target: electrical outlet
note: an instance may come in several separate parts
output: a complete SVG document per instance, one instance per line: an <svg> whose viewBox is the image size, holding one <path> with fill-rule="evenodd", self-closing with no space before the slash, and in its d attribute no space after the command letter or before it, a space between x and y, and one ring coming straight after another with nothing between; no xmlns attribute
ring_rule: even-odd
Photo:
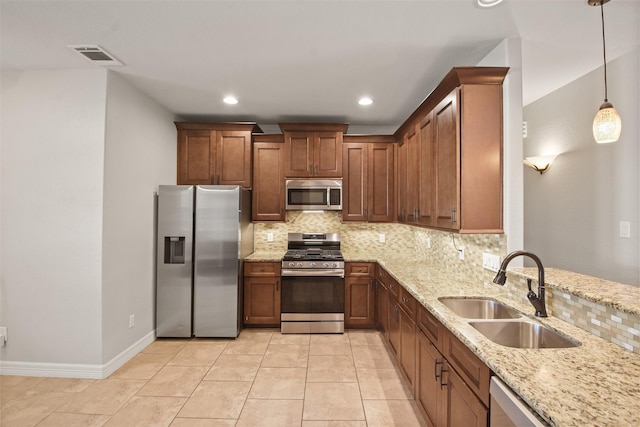
<svg viewBox="0 0 640 427"><path fill-rule="evenodd" d="M431 240L432 239L428 238L426 240L427 249L431 249Z"/></svg>
<svg viewBox="0 0 640 427"><path fill-rule="evenodd" d="M483 268L494 272L498 272L500 264L500 257L497 255L495 255L487 253L483 253Z"/></svg>
<svg viewBox="0 0 640 427"><path fill-rule="evenodd" d="M465 258L465 247L463 246L462 245L459 249L459 258L460 260L464 260Z"/></svg>
<svg viewBox="0 0 640 427"><path fill-rule="evenodd" d="M268 232L270 233L267 233L267 241L269 242L273 242L274 240L274 236L272 232Z"/></svg>
<svg viewBox="0 0 640 427"><path fill-rule="evenodd" d="M0 327L0 346L4 346L8 340L8 328L6 327Z"/></svg>
<svg viewBox="0 0 640 427"><path fill-rule="evenodd" d="M132 313L129 317L129 328L133 328L135 325L135 315L133 314Z"/></svg>
<svg viewBox="0 0 640 427"><path fill-rule="evenodd" d="M386 237L384 233L380 233L379 236L379 242L381 243L385 243L386 239Z"/></svg>

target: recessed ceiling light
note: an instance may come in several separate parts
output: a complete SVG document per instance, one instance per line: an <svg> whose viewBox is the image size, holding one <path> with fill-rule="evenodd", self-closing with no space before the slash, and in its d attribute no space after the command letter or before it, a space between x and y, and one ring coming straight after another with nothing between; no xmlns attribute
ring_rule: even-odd
<svg viewBox="0 0 640 427"><path fill-rule="evenodd" d="M477 0L478 5L482 7L490 7L495 6L502 2L504 0Z"/></svg>
<svg viewBox="0 0 640 427"><path fill-rule="evenodd" d="M228 104L233 105L238 103L238 99L232 96L226 96L223 100L224 103Z"/></svg>
<svg viewBox="0 0 640 427"><path fill-rule="evenodd" d="M373 101L371 98L367 97L363 97L359 99L358 104L364 106L370 105L374 102Z"/></svg>

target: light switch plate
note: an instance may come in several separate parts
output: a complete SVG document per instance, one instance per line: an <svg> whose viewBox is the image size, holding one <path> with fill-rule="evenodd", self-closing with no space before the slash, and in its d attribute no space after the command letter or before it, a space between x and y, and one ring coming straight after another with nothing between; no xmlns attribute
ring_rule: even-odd
<svg viewBox="0 0 640 427"><path fill-rule="evenodd" d="M384 233L380 233L379 236L379 242L381 243L385 243L386 239L386 237Z"/></svg>
<svg viewBox="0 0 640 427"><path fill-rule="evenodd" d="M630 222L626 221L621 221L619 224L619 237L624 238L630 238L631 236L631 231L630 226L631 228Z"/></svg>
<svg viewBox="0 0 640 427"><path fill-rule="evenodd" d="M269 232L268 234L267 232L267 240L268 242L272 242L274 241L274 237L273 233Z"/></svg>
<svg viewBox="0 0 640 427"><path fill-rule="evenodd" d="M483 253L483 268L494 272L498 272L500 265L500 257L497 255L495 255L487 253Z"/></svg>

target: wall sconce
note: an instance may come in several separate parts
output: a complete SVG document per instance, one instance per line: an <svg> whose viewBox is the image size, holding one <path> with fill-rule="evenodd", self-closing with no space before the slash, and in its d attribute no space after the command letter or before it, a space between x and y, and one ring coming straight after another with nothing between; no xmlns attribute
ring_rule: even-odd
<svg viewBox="0 0 640 427"><path fill-rule="evenodd" d="M549 155L545 156L526 157L523 161L524 164L530 167L541 174L549 169L551 165L557 156L558 155Z"/></svg>

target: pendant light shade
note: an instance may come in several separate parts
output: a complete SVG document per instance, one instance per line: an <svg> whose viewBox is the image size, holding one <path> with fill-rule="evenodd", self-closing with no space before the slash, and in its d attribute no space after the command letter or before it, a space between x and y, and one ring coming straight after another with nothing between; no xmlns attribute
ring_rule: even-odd
<svg viewBox="0 0 640 427"><path fill-rule="evenodd" d="M604 102L600 107L593 121L593 135L597 143L610 143L618 140L621 133L621 119L619 114L608 100L607 81L606 43L605 38L603 5L611 0L588 0L588 4L592 6L599 6L601 10L602 33L603 47L604 71L604 77L605 95Z"/></svg>
<svg viewBox="0 0 640 427"><path fill-rule="evenodd" d="M593 133L596 143L609 143L617 141L619 139L621 132L621 117L611 103L605 101L601 106L593 121Z"/></svg>

